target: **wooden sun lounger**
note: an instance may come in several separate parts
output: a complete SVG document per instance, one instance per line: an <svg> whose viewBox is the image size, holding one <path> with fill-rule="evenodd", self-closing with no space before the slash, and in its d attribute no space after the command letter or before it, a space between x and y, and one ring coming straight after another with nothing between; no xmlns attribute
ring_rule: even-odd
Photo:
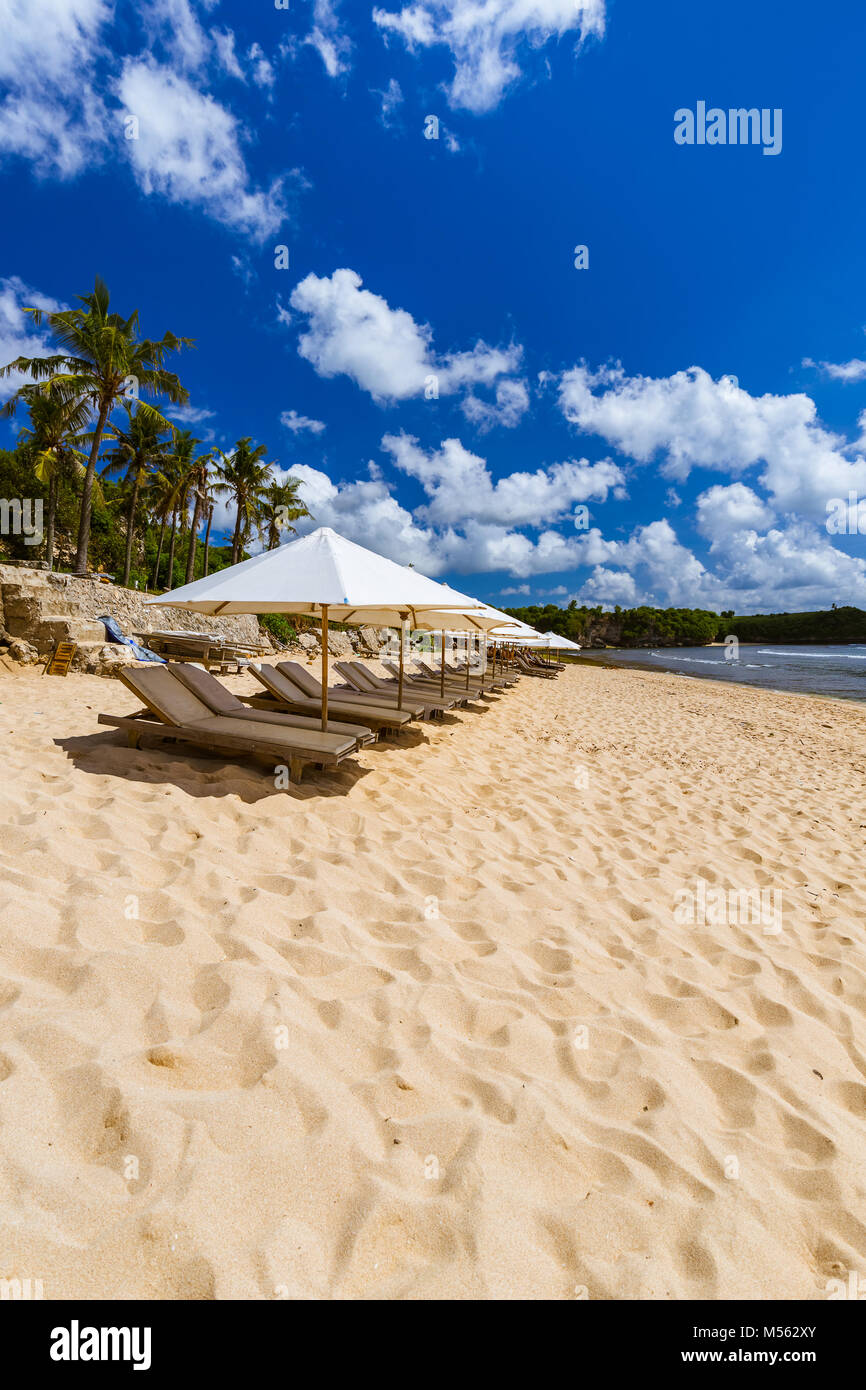
<svg viewBox="0 0 866 1390"><path fill-rule="evenodd" d="M230 691L210 673L194 665L178 662L170 667L171 674L178 679L200 699L215 714L274 724L278 727L321 731L321 721L309 716L271 710L253 709ZM377 736L373 730L359 725L350 725L328 720L328 732L355 738L360 746L375 741Z"/></svg>
<svg viewBox="0 0 866 1390"><path fill-rule="evenodd" d="M321 710L321 701L310 698L282 671L271 665L254 663L248 668L265 688L268 693L265 697L249 697L244 701L257 709L285 710L315 716ZM377 731L396 730L404 727L411 722L411 716L403 711L382 709L381 712L368 705L340 703L338 710L335 704L332 709L343 724L361 724Z"/></svg>
<svg viewBox="0 0 866 1390"><path fill-rule="evenodd" d="M559 672L548 670L543 670L523 661L520 657L515 659L515 664L518 670L529 676L551 679L555 679Z"/></svg>
<svg viewBox="0 0 866 1390"><path fill-rule="evenodd" d="M388 699L381 694L359 693L345 686L329 686L328 695L329 706L342 703L359 704L365 708L369 705L389 711L398 708L394 699ZM299 663L291 661L277 662L277 669L285 675L309 698L321 702L322 692L321 682ZM414 697L408 705L405 698L399 709L415 718L421 717L424 706Z"/></svg>
<svg viewBox="0 0 866 1390"><path fill-rule="evenodd" d="M135 717L98 716L99 723L125 729L131 746L139 747L144 737L175 741L234 759L239 754L253 757L272 765L288 765L290 780L300 780L304 765L309 762L332 768L357 750L356 738L336 734L280 728L271 723L216 715L164 666L126 667L117 675L155 717L146 719L144 712Z"/></svg>
<svg viewBox="0 0 866 1390"><path fill-rule="evenodd" d="M445 691L464 701L476 701L486 697L491 693L491 689L483 684L479 677L471 678L467 687L465 675L458 675L451 666L446 665L445 676ZM441 690L442 682L441 671L422 660L418 660L415 666L409 669L413 678L420 684L425 684L437 690ZM389 669L394 670L393 663L383 662Z"/></svg>
<svg viewBox="0 0 866 1390"><path fill-rule="evenodd" d="M469 688L481 691L492 691L499 692L511 687L515 682L517 677L507 679L498 675L494 677L491 670L480 672L474 671L470 667L469 678ZM450 680L455 685L466 687L466 667L465 662L457 665L446 663L446 681ZM435 669L430 662L420 662L422 668L426 671L433 673Z"/></svg>
<svg viewBox="0 0 866 1390"><path fill-rule="evenodd" d="M517 685L519 681L519 674L506 675L498 670L494 673L489 662L484 672L478 674L479 678L483 679L485 684L490 683L493 688L511 688ZM465 661L460 661L445 669L450 670L465 679L466 667ZM470 668L470 680L473 674Z"/></svg>
<svg viewBox="0 0 866 1390"><path fill-rule="evenodd" d="M408 689L413 696L417 691L429 700L442 699L449 700L454 704L464 706L479 699L479 693L472 689L461 689L446 679L444 697L441 693L441 684L439 680L434 680L425 674L420 675L407 666L404 670L404 690ZM397 663L383 659L381 663L398 680L399 670Z"/></svg>
<svg viewBox="0 0 866 1390"><path fill-rule="evenodd" d="M430 720L435 715L453 707L458 702L447 695L443 698L439 695L434 701L427 695L404 685L402 705L397 706L398 682L379 678L358 661L346 662L336 661L335 668L342 677L351 682L358 694L357 698L366 701L376 700L392 707L411 710L419 717Z"/></svg>

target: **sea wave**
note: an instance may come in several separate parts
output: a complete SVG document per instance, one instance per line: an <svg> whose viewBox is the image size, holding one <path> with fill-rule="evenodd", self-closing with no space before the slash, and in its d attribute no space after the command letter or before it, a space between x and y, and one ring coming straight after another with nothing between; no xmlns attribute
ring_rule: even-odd
<svg viewBox="0 0 866 1390"><path fill-rule="evenodd" d="M866 655L853 655L849 653L826 652L782 651L774 649L760 649L758 654L797 659L803 658L830 661L844 659L861 661L866 660Z"/></svg>

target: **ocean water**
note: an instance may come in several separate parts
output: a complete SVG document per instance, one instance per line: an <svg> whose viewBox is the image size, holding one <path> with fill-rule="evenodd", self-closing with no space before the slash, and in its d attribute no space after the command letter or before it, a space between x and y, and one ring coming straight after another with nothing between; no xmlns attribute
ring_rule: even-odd
<svg viewBox="0 0 866 1390"><path fill-rule="evenodd" d="M739 660L725 660L725 647L634 649L610 651L585 651L586 657L614 665L633 666L675 672L685 676L725 680L775 690L826 695L838 698L866 701L866 645L804 646L739 643Z"/></svg>

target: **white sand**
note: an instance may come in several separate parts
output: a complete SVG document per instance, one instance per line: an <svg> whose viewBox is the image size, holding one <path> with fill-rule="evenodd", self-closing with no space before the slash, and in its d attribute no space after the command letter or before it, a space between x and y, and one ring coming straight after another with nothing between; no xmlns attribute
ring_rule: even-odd
<svg viewBox="0 0 866 1390"><path fill-rule="evenodd" d="M866 708L645 673L581 668L552 683L526 680L484 712L465 712L281 792L256 766L130 748L95 717L138 707L119 682L0 673L2 852L0 939L0 1276L42 1278L46 1297L576 1298L824 1298L827 1279L866 1269L866 896L863 879ZM683 924L674 908L699 877L712 887L780 893L781 932L735 921Z"/></svg>

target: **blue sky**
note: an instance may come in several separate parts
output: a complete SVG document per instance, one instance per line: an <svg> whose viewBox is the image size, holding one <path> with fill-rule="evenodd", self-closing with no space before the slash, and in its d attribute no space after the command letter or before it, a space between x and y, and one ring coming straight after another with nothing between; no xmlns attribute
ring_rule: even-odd
<svg viewBox="0 0 866 1390"><path fill-rule="evenodd" d="M280 471L295 474L318 523L495 602L653 603L763 611L866 603L866 547L852 507L846 535L827 533L827 503L866 496L866 361L860 97L866 12L851 0L815 6L623 0L381 0L290 0L290 8L246 0L0 0L0 358L50 346L21 316L25 303L69 303L102 274L120 311L139 308L146 334L171 329L198 342L176 365L192 396L188 421L201 438L227 448L242 434L266 444ZM674 113L706 108L782 111L780 153L765 154L762 144L677 144ZM588 247L588 269L574 268L577 245ZM275 266L277 246L288 248L288 269Z"/></svg>

